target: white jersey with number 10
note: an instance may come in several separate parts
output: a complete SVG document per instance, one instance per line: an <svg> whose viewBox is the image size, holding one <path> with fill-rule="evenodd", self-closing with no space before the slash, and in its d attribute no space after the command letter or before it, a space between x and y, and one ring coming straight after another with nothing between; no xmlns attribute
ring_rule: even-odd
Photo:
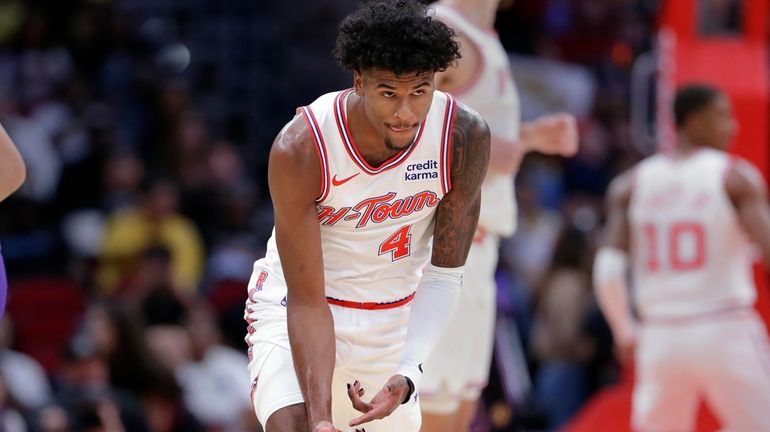
<svg viewBox="0 0 770 432"><path fill-rule="evenodd" d="M639 164L634 175L634 185L629 212L632 236L632 264L634 287L634 297L642 319L652 320L685 318L753 306L756 295L751 268L752 258L751 247L741 226L734 207L726 192L724 180L734 161L732 155L712 149L700 149L680 159L661 154L650 157Z"/></svg>

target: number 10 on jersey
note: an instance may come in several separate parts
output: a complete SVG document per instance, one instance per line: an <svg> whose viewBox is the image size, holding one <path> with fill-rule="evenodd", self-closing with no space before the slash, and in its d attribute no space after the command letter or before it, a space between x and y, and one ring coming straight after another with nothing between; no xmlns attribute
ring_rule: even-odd
<svg viewBox="0 0 770 432"><path fill-rule="evenodd" d="M378 255L383 255L390 252L392 261L394 261L406 257L410 255L410 247L411 235L410 233L411 225L405 225L398 229L379 245Z"/></svg>
<svg viewBox="0 0 770 432"><path fill-rule="evenodd" d="M649 272L656 272L668 269L676 271L691 271L701 269L705 263L706 248L705 231L702 224L692 221L674 223L668 227L659 227L653 224L644 224L643 228L647 251L646 267ZM660 258L661 248L666 248L668 252L666 261L662 262ZM661 267L666 264L666 268Z"/></svg>

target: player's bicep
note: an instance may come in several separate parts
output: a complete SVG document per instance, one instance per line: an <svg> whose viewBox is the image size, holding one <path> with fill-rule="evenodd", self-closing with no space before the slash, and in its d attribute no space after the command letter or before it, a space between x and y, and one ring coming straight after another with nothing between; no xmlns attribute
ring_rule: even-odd
<svg viewBox="0 0 770 432"><path fill-rule="evenodd" d="M485 177L489 161L490 134L486 123L476 114L459 108L453 131L451 168L452 190L444 196L437 210L433 243L432 264L442 267L458 267L464 265L475 233L479 217L481 194L481 185Z"/></svg>
<svg viewBox="0 0 770 432"><path fill-rule="evenodd" d="M316 199L320 183L320 169L311 139L301 118L296 118L280 133L271 150L268 168L268 181L274 208L276 241L286 282L292 297L299 300L306 295L317 298L323 294L323 262L321 250L320 229L317 218Z"/></svg>

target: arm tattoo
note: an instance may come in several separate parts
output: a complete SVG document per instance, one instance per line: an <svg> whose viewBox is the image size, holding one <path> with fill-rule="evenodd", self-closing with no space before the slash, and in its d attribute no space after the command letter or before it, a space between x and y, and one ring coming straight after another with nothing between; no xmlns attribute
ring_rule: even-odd
<svg viewBox="0 0 770 432"><path fill-rule="evenodd" d="M453 129L451 169L452 189L442 200L437 212L434 238L432 264L443 267L456 267L464 265L471 244L474 237L478 221L480 208L481 186L486 175L489 159L490 134L486 124L479 116L460 107L457 113Z"/></svg>

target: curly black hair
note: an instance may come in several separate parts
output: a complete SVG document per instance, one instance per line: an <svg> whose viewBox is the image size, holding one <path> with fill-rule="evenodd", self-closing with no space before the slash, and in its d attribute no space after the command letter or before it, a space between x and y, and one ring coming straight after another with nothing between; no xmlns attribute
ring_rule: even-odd
<svg viewBox="0 0 770 432"><path fill-rule="evenodd" d="M426 6L414 0L371 0L363 2L356 11L345 18L341 25L333 53L338 62L347 69L357 71L375 68L391 71L398 75L409 73L440 72L447 69L460 55L455 31L428 14Z"/></svg>

